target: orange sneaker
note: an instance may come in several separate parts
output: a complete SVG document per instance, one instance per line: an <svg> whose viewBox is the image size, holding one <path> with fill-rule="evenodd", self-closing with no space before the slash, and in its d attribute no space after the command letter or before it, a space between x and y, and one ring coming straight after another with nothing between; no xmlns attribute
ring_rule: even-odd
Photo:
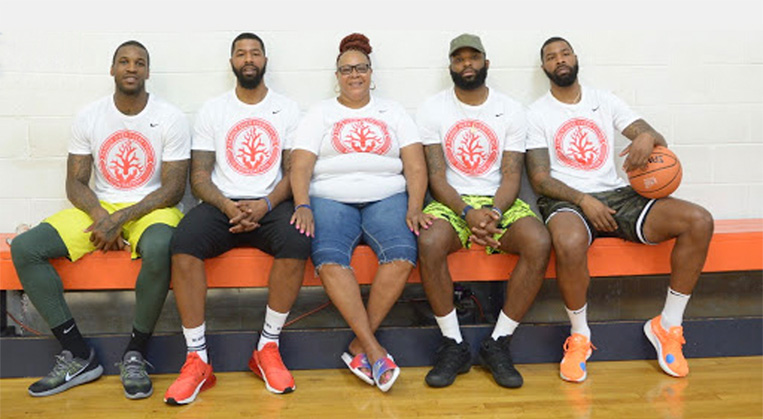
<svg viewBox="0 0 763 419"><path fill-rule="evenodd" d="M593 349L596 349L587 337L581 334L575 333L566 339L564 346L564 357L560 364L560 377L564 380L572 382L583 382L587 377L586 361L591 355Z"/></svg>
<svg viewBox="0 0 763 419"><path fill-rule="evenodd" d="M265 381L266 387L269 391L278 394L290 393L296 389L295 382L293 377L283 363L279 351L278 344L271 342L264 346L261 351L254 351L248 363L249 367L254 373Z"/></svg>
<svg viewBox="0 0 763 419"><path fill-rule="evenodd" d="M666 374L676 377L685 377L689 372L688 364L682 352L682 346L686 343L683 334L683 328L680 326L675 326L666 331L661 324L661 315L646 322L644 326L644 332L646 336L655 348L660 366Z"/></svg>
<svg viewBox="0 0 763 419"><path fill-rule="evenodd" d="M216 377L214 376L212 366L204 362L196 352L190 352L187 356L186 361L182 367L179 376L168 389L164 396L164 401L171 405L183 405L188 404L194 401L199 392L210 388L214 386L216 382Z"/></svg>

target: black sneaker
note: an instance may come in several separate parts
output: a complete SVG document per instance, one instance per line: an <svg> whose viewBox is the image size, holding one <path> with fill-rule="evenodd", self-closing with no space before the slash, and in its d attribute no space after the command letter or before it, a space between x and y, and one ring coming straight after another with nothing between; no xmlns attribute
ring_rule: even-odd
<svg viewBox="0 0 763 419"><path fill-rule="evenodd" d="M457 375L468 372L471 366L471 354L469 344L465 341L458 343L453 339L443 337L436 354L436 360L432 369L428 373L425 378L426 383L431 387L446 387L450 385L454 382Z"/></svg>
<svg viewBox="0 0 763 419"><path fill-rule="evenodd" d="M483 366L491 371L494 379L501 386L509 388L520 388L523 384L523 379L521 375L514 366L509 348L512 336L508 335L500 338L496 341L489 336L481 343L480 350L480 356Z"/></svg>
<svg viewBox="0 0 763 419"><path fill-rule="evenodd" d="M103 369L96 358L94 350L91 348L89 357L87 360L79 358L75 358L71 352L67 350L63 350L59 355L56 355L56 362L50 373L46 376L29 386L28 391L30 395L38 397L56 394L64 391L72 387L92 381L100 377L103 373Z"/></svg>
<svg viewBox="0 0 763 419"><path fill-rule="evenodd" d="M152 366L143 357L141 353L137 351L128 351L124 356L122 361L117 364L120 371L120 376L124 389L125 396L129 399L139 399L146 398L152 395L153 391L152 383L146 371L146 365Z"/></svg>

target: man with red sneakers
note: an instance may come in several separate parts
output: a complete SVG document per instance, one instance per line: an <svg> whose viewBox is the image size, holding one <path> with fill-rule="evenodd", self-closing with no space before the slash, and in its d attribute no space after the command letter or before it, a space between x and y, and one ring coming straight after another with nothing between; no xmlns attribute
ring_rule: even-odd
<svg viewBox="0 0 763 419"><path fill-rule="evenodd" d="M205 338L205 310L206 282L204 260L241 246L255 247L275 257L270 273L268 302L263 330L249 363L250 368L264 380L268 390L275 393L289 393L295 389L294 379L282 362L279 351L279 335L302 284L306 259L310 253L310 239L292 227L289 222L294 211L288 177L289 155L300 114L296 103L269 89L264 82L267 60L263 41L256 34L242 33L232 42L230 63L237 80L235 89L205 103L197 116L192 146L191 182L194 195L203 202L188 213L178 228L172 242L172 281L188 350L187 358L176 381L167 390L164 399L168 404L181 405L193 402L199 392L213 386L215 379L207 354Z"/></svg>
<svg viewBox="0 0 763 419"><path fill-rule="evenodd" d="M586 295L590 278L587 265L587 249L596 237L618 237L629 241L652 244L676 238L671 257L672 273L663 312L644 325L644 333L655 347L661 368L671 376L682 377L688 374L688 365L682 353L683 338L682 321L685 308L704 264L713 230L713 219L709 212L697 205L674 198L650 199L640 196L616 173L614 151L614 129L619 131L632 142L619 155L625 156L624 171L645 166L654 146L667 146L665 139L621 100L608 92L581 85L577 79L578 67L577 57L569 43L562 38L552 37L541 46L541 66L550 81L550 91L530 106L526 161L532 185L539 195L538 206L550 231L556 257L557 280L572 325L571 335L564 344L564 357L560 365L560 378L573 382L582 382L587 378L586 361L592 353L591 332L588 326Z"/></svg>

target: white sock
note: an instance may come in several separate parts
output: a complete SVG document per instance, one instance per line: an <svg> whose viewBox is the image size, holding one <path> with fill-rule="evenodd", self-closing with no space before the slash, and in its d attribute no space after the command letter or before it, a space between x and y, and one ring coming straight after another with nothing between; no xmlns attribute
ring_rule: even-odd
<svg viewBox="0 0 763 419"><path fill-rule="evenodd" d="M454 308L450 313L446 315L441 317L435 316L435 318L443 336L449 338L453 339L460 344L463 340L460 330L457 314Z"/></svg>
<svg viewBox="0 0 763 419"><path fill-rule="evenodd" d="M188 328L182 327L183 332L186 342L188 352L196 352L205 363L209 363L205 338L205 323L203 323L199 326L194 328Z"/></svg>
<svg viewBox="0 0 763 419"><path fill-rule="evenodd" d="M493 332L491 336L493 340L497 340L503 336L512 335L520 323L510 318L501 309L501 311Z"/></svg>
<svg viewBox="0 0 763 419"><path fill-rule="evenodd" d="M567 313L571 323L571 334L577 333L587 337L590 341L591 333L590 329L587 323L587 303L581 308L573 311L565 307Z"/></svg>
<svg viewBox="0 0 763 419"><path fill-rule="evenodd" d="M665 304L661 316L661 323L662 327L668 330L672 327L681 326L685 309L691 296L689 295L682 294L674 290L669 287L667 293Z"/></svg>
<svg viewBox="0 0 763 419"><path fill-rule="evenodd" d="M285 323L289 313L280 313L273 310L267 305L265 319L262 332L261 333L257 348L258 351L262 350L264 346L268 343L274 342L277 346L279 343L279 339L280 333Z"/></svg>

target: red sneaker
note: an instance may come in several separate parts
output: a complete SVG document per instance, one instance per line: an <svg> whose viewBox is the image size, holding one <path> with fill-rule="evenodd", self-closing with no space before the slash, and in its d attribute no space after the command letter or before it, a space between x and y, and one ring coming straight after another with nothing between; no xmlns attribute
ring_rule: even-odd
<svg viewBox="0 0 763 419"><path fill-rule="evenodd" d="M216 377L214 376L212 366L204 362L196 352L190 352L187 356L186 361L182 367L179 376L168 389L164 396L164 401L171 405L181 405L188 404L194 401L199 392L210 388L214 386L216 382Z"/></svg>
<svg viewBox="0 0 763 419"><path fill-rule="evenodd" d="M266 387L269 391L278 394L290 393L296 389L295 382L293 377L283 363L279 351L278 344L271 342L264 346L261 351L254 351L248 363L249 367L254 373L265 381Z"/></svg>

